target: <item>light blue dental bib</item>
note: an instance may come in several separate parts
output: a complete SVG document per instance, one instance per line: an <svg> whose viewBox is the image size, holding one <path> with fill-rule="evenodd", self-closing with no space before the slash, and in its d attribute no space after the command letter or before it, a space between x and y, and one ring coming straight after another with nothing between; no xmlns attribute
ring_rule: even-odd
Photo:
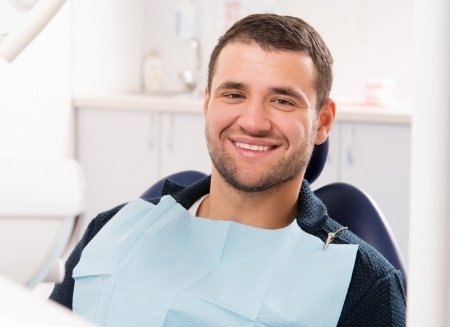
<svg viewBox="0 0 450 327"><path fill-rule="evenodd" d="M265 230L227 221L220 221L194 217L190 214L170 196L164 196L157 206L140 199L134 200L125 206L110 220L84 249L80 261L72 273L75 283L73 302L73 311L102 326L134 326L166 327L175 326L227 326L336 326L345 300L355 261L357 245L330 245L324 253L321 240L301 230L295 220L290 226L277 230Z"/></svg>

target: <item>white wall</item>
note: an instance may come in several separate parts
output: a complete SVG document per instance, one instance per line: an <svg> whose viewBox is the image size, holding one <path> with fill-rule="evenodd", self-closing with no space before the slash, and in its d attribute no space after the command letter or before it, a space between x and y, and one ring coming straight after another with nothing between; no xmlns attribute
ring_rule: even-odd
<svg viewBox="0 0 450 327"><path fill-rule="evenodd" d="M378 78L388 78L397 80L396 96L400 99L408 99L412 97L413 37L413 3L408 0L387 0L371 1L349 0L332 1L322 0L279 0L275 2L279 13L303 18L317 29L329 47L335 60L335 81L333 91L333 96L344 100L364 97L364 86L367 79ZM161 53L166 73L165 88L181 88L177 73L192 63L187 42L175 38L175 10L178 0L162 2L158 0L147 0L145 10L146 18L144 46L146 51L155 48ZM203 83L206 76L206 66L211 50L217 39L223 32L223 10L226 0L191 0L197 5L199 20L199 35L203 48ZM241 0L241 15L273 8L270 0Z"/></svg>
<svg viewBox="0 0 450 327"><path fill-rule="evenodd" d="M97 0L93 1L79 0L73 2L69 0L36 38L11 64L0 58L0 156L41 156L72 157L74 153L73 138L73 114L71 102L72 94L112 91L127 91L140 89L140 61L143 50L143 0Z"/></svg>
<svg viewBox="0 0 450 327"><path fill-rule="evenodd" d="M450 207L450 133L448 127L450 116L449 106L450 102L450 2L446 0L415 0L415 33L416 39L415 52L415 102L413 122L412 145L411 200L409 278L408 327L424 326L443 327L450 326L450 221L449 217Z"/></svg>
<svg viewBox="0 0 450 327"><path fill-rule="evenodd" d="M413 3L408 0L398 0L394 1L386 0L371 1L343 0L338 1L314 0L299 1L293 0L280 0L284 5L284 12L304 19L317 29L329 47L335 60L335 81L333 91L334 96L349 98L357 97L364 93L364 83L371 78L391 78L397 81L396 96L401 99L412 98L413 48Z"/></svg>
<svg viewBox="0 0 450 327"><path fill-rule="evenodd" d="M70 35L69 4L65 4L62 9L47 26L39 36L10 64L0 58L0 156L41 156L70 157L72 153L72 126L70 88Z"/></svg>
<svg viewBox="0 0 450 327"><path fill-rule="evenodd" d="M137 91L140 87L141 61L145 36L144 35L143 22L146 18L143 11L145 0L75 0L73 6L73 94L98 93L110 91Z"/></svg>

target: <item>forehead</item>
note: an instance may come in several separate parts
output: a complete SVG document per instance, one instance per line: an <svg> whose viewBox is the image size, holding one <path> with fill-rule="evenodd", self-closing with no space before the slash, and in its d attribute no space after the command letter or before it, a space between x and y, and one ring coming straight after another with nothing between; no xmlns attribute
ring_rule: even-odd
<svg viewBox="0 0 450 327"><path fill-rule="evenodd" d="M229 79L245 83L246 81L254 83L271 85L288 84L288 86L301 88L306 92L315 94L315 86L316 68L311 58L306 52L301 52L278 50L265 50L255 43L247 44L235 42L227 45L223 48L217 60L215 71L212 81L212 86L222 83L224 79Z"/></svg>

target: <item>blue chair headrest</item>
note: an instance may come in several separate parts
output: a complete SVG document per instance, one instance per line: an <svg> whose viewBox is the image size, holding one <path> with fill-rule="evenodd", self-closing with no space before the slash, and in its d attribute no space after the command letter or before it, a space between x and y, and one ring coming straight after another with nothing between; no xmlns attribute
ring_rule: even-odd
<svg viewBox="0 0 450 327"><path fill-rule="evenodd" d="M318 178L322 171L325 165L327 158L329 146L329 138L327 138L326 141L319 145L315 145L313 151L310 161L306 170L304 178L311 184Z"/></svg>

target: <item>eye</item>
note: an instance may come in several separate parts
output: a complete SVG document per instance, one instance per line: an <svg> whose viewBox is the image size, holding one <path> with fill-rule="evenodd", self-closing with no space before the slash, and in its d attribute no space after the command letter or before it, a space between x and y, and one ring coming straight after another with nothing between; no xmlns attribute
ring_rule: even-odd
<svg viewBox="0 0 450 327"><path fill-rule="evenodd" d="M228 93L230 94L225 94L225 97L232 99L238 99L242 98L242 95L241 95L237 93Z"/></svg>
<svg viewBox="0 0 450 327"><path fill-rule="evenodd" d="M273 102L281 105L292 106L294 105L294 103L290 101L288 101L284 99L277 99L273 100Z"/></svg>

